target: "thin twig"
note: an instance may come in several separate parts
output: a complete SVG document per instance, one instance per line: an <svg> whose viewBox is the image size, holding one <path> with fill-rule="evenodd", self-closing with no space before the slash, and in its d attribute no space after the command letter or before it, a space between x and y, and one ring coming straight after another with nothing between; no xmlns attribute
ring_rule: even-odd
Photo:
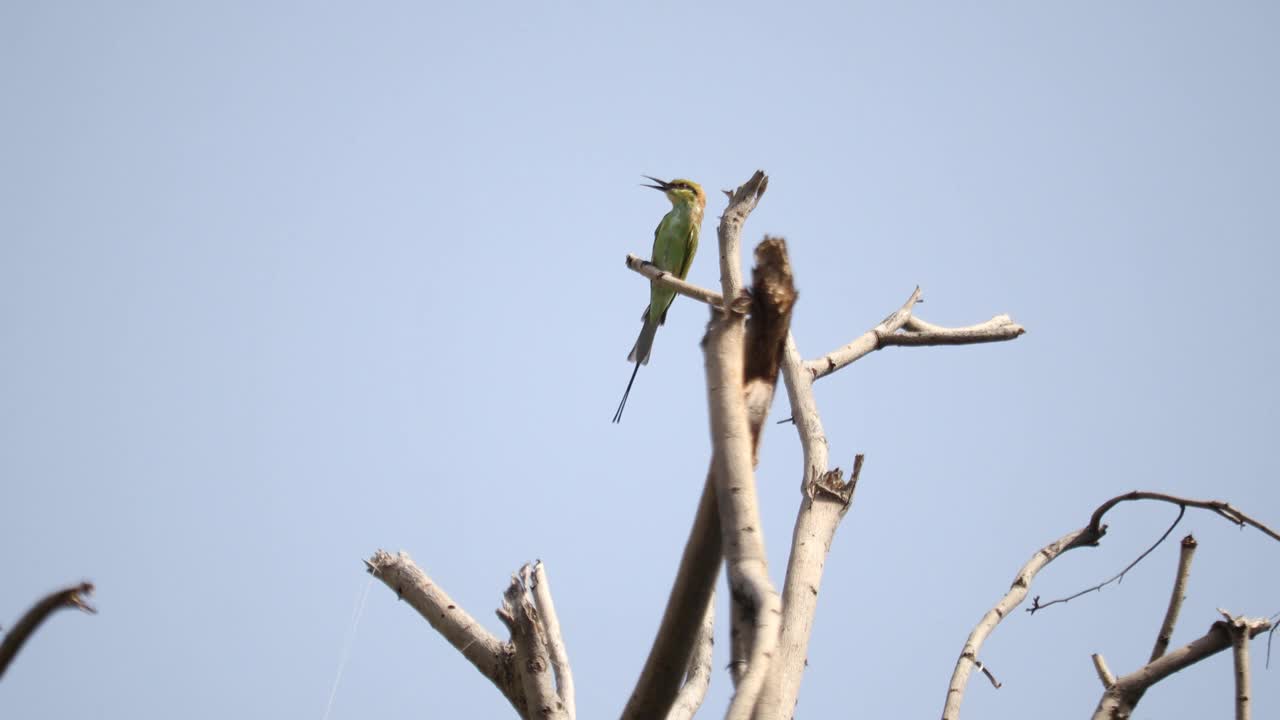
<svg viewBox="0 0 1280 720"><path fill-rule="evenodd" d="M1280 620L1280 614L1275 614L1268 619L1273 623L1273 627L1268 632L1268 636L1266 654L1266 658L1264 666L1268 670L1271 653L1272 642L1274 638L1276 630L1280 625L1275 624Z"/></svg>
<svg viewBox="0 0 1280 720"><path fill-rule="evenodd" d="M1056 599L1042 604L1038 596L1034 598L1032 606L1025 611L1032 614L1056 604L1065 603L1089 593L1099 591L1104 587L1112 583L1121 581L1125 575L1159 546L1170 535L1172 531L1179 523L1185 513L1186 507L1180 505L1178 514L1175 519L1162 535L1148 548L1118 573L1098 584L1065 597Z"/></svg>
<svg viewBox="0 0 1280 720"><path fill-rule="evenodd" d="M975 660L975 665L988 679L995 689L1000 689L1002 685L986 665L979 660Z"/></svg>

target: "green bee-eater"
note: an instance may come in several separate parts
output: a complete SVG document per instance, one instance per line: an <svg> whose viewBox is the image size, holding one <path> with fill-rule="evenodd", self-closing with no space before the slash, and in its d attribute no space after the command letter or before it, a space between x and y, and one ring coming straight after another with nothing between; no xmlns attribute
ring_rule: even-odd
<svg viewBox="0 0 1280 720"><path fill-rule="evenodd" d="M657 184L644 186L663 191L673 206L656 227L651 261L654 265L683 279L687 276L697 249L699 234L705 206L705 196L702 189L697 183L682 178L667 182L648 176L643 176ZM627 359L636 365L612 421L619 422L633 383L640 366L648 363L657 328L665 322L667 312L676 295L674 291L663 287L651 281L650 302L642 315L643 327Z"/></svg>

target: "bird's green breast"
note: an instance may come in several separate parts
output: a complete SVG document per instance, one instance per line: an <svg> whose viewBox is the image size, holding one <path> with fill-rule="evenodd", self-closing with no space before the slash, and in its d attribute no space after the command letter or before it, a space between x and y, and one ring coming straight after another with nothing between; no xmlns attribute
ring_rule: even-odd
<svg viewBox="0 0 1280 720"><path fill-rule="evenodd" d="M652 262L662 269L684 279L687 275L697 248L700 215L692 205L678 204L665 215L656 229L652 257ZM651 288L650 316L654 322L659 322L674 299L674 291L653 284Z"/></svg>

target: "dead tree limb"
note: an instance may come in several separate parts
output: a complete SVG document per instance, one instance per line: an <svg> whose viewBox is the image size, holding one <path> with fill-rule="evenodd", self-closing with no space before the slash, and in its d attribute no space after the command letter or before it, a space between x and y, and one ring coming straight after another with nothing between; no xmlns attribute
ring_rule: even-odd
<svg viewBox="0 0 1280 720"><path fill-rule="evenodd" d="M1093 512L1087 525L1064 536L1037 551L1020 570L1008 591L983 617L970 633L957 660L948 688L942 716L944 720L957 720L970 674L977 662L983 643L1003 619L1025 599L1036 576L1042 569L1063 553L1076 548L1097 546L1107 531L1107 526L1102 521L1108 511L1123 502L1149 500L1208 510L1238 525L1254 527L1273 539L1280 540L1280 533L1223 502L1189 499L1162 493L1134 491L1107 500ZM1167 659L1166 656L1148 665L1150 667Z"/></svg>
<svg viewBox="0 0 1280 720"><path fill-rule="evenodd" d="M568 720L568 714L554 683L546 632L534 602L530 595L528 566L526 565L519 576L513 575L504 596L503 603L497 614L510 631L515 650L517 674L523 686L526 700L526 717L530 719Z"/></svg>
<svg viewBox="0 0 1280 720"><path fill-rule="evenodd" d="M547 649L555 679L556 690L570 720L576 719L576 705L573 675L554 602L548 577L543 563L539 560L531 567L527 564L521 571L525 584L532 594L542 625L547 637Z"/></svg>
<svg viewBox="0 0 1280 720"><path fill-rule="evenodd" d="M713 662L715 609L714 596L708 604L694 643L695 650L690 660L684 683L680 688L673 706L665 720L691 720L704 702L710 683Z"/></svg>
<svg viewBox="0 0 1280 720"><path fill-rule="evenodd" d="M721 518L722 545L729 581L731 606L735 618L748 618L750 636L741 640L749 650L747 667L738 685L726 717L730 720L744 720L751 716L765 680L777 641L781 601L768 575L768 560L763 538L753 465L754 451L744 392L745 371L744 352L745 323L743 315L730 309L714 310L703 344L705 358L717 499ZM721 264L722 293L727 299L740 295L741 275L739 251L741 226L768 184L764 174L759 172L733 193L718 230Z"/></svg>
<svg viewBox="0 0 1280 720"><path fill-rule="evenodd" d="M66 608L76 608L91 614L98 612L86 601L86 596L91 595L94 589L93 584L87 581L51 593L34 604L5 635L0 643L0 676L1 678L19 651L39 626L56 610Z"/></svg>
<svg viewBox="0 0 1280 720"><path fill-rule="evenodd" d="M1106 687L1093 715L1093 720L1120 720L1130 717L1137 702L1151 686L1171 675L1215 654L1233 646L1234 626L1241 628L1240 632L1250 638L1268 630L1271 626L1270 620L1239 618L1231 622L1219 621L1214 623L1206 634L1182 647L1172 651L1151 662L1134 672L1115 679L1113 683Z"/></svg>
<svg viewBox="0 0 1280 720"><path fill-rule="evenodd" d="M1154 661L1163 655L1167 650L1184 600L1189 579L1191 564L1198 545L1193 535L1189 534L1181 541L1179 560L1169 602L1149 660Z"/></svg>
<svg viewBox="0 0 1280 720"><path fill-rule="evenodd" d="M1242 616L1233 617L1225 611L1221 611L1225 617L1233 649L1233 666L1235 682L1235 720L1249 720L1251 716L1250 670L1248 644L1254 633L1256 620L1252 621Z"/></svg>
<svg viewBox="0 0 1280 720"><path fill-rule="evenodd" d="M512 643L504 642L488 631L471 615L457 604L419 568L405 551L394 555L379 549L370 559L365 561L368 572L380 580L412 607L441 635L502 692L521 717L528 717L525 689L516 661L516 650Z"/></svg>

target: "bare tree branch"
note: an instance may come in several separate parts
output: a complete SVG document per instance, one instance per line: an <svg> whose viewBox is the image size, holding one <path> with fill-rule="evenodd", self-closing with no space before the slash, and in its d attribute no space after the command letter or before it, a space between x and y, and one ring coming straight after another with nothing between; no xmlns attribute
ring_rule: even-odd
<svg viewBox="0 0 1280 720"><path fill-rule="evenodd" d="M902 307L889 315L876 326L844 346L823 356L817 360L811 361L805 364L813 380L819 379L848 365L873 351L883 348L882 339L898 331L905 326L912 315L914 305L921 301L921 289L917 286Z"/></svg>
<svg viewBox="0 0 1280 720"><path fill-rule="evenodd" d="M51 593L34 604L5 635L0 645L0 677L2 677L15 656L38 627L56 610L66 608L75 608L94 615L97 611L84 598L93 593L94 585L87 581Z"/></svg>
<svg viewBox="0 0 1280 720"><path fill-rule="evenodd" d="M1112 583L1121 581L1125 575L1163 543L1180 522L1185 513L1186 507L1180 506L1178 514L1163 534L1149 547L1119 572L1100 583L1067 596L1055 599L1045 603L1041 603L1039 597L1034 598L1032 607L1028 608L1027 612L1032 614L1056 604L1063 604L1089 593L1097 591Z"/></svg>
<svg viewBox="0 0 1280 720"><path fill-rule="evenodd" d="M751 310L747 320L744 344L744 394L748 425L751 436L753 468L757 459L763 431L776 389L785 341L789 336L791 313L797 298L785 242L782 238L766 236L754 251L755 262L752 273ZM736 687L749 669L757 622L757 609L754 605L739 603L737 596L731 595L730 632L730 676Z"/></svg>
<svg viewBox="0 0 1280 720"><path fill-rule="evenodd" d="M379 579L418 612L441 635L499 689L522 717L526 717L526 701L524 688L515 665L515 648L490 633L469 614L459 606L416 565L407 553L403 552L394 555L379 549L370 559L365 561L368 572Z"/></svg>
<svg viewBox="0 0 1280 720"><path fill-rule="evenodd" d="M942 716L944 720L957 720L971 671L976 666L981 648L988 636L1007 615L1023 601L1035 576L1045 566L1063 552L1078 546L1080 539L1086 531L1082 529L1068 534L1039 550L1032 557L1020 570L1009 590L992 609L987 612L971 632L965 643L952 675Z"/></svg>
<svg viewBox="0 0 1280 720"><path fill-rule="evenodd" d="M743 324L740 318L717 311L709 326L705 340L706 370L709 398L712 442L715 446L717 495L721 518L723 545L730 584L731 600L735 608L751 617L754 635L744 646L750 648L748 667L739 684L727 717L731 720L743 720L750 717L763 684L778 638L780 599L769 578L753 470L751 440L742 390L743 364Z"/></svg>
<svg viewBox="0 0 1280 720"><path fill-rule="evenodd" d="M1193 535L1189 534L1181 540L1179 559L1169 603L1149 660L1153 661L1159 658L1167 651L1185 596L1192 561L1198 545Z"/></svg>
<svg viewBox="0 0 1280 720"><path fill-rule="evenodd" d="M1101 654L1097 653L1090 655L1098 676L1103 685L1104 689L1112 687L1115 683L1116 679L1107 666L1106 662Z"/></svg>
<svg viewBox="0 0 1280 720"><path fill-rule="evenodd" d="M1189 580L1190 565L1197 546L1196 540L1189 534L1181 541L1180 548L1179 561L1169 602L1149 660L1151 662L1163 656L1167 650L1185 597L1186 587ZM1136 707L1145 691L1140 689L1134 693L1130 702L1132 707ZM1180 519L1185 511L1184 505L1179 511L1178 519ZM1142 555L1124 571L1126 571L1142 559ZM1156 544L1163 541L1163 536ZM1179 521L1175 519L1174 526Z"/></svg>
<svg viewBox="0 0 1280 720"><path fill-rule="evenodd" d="M743 720L751 715L764 682L778 638L780 599L769 578L753 469L753 441L744 394L744 320L737 312L715 310L703 342L706 369L717 498L721 519L722 543L729 579L731 602L735 613L752 618L753 637L744 645L750 648L749 665L738 686L727 715L730 720ZM734 193L718 227L722 290L726 299L740 296L741 276L739 249L742 224L767 186L767 178L759 171Z"/></svg>
<svg viewBox="0 0 1280 720"><path fill-rule="evenodd" d="M975 663L977 669L981 671L995 689L999 689L1002 687L1002 683L996 678L988 666L979 660L978 659Z"/></svg>
<svg viewBox="0 0 1280 720"><path fill-rule="evenodd" d="M1251 717L1250 690L1250 670L1248 645L1253 628L1249 620L1243 616L1233 617L1225 611L1220 610L1227 620L1227 627L1230 633L1233 650L1233 665L1235 681L1235 720L1247 720Z"/></svg>
<svg viewBox="0 0 1280 720"><path fill-rule="evenodd" d="M525 575L525 584L531 588L536 607L547 637L547 649L556 681L557 692L564 706L569 720L575 720L576 714L575 691L572 671L557 614L555 610L549 579L546 573L544 564L539 559L530 570L527 564L522 571Z"/></svg>
<svg viewBox="0 0 1280 720"><path fill-rule="evenodd" d="M782 370L786 384L792 415L802 447L804 470L801 477L802 492L818 477L827 471L829 447L817 408L813 390L813 380L811 375L805 371L804 362L793 338L788 336L785 348Z"/></svg>
<svg viewBox="0 0 1280 720"><path fill-rule="evenodd" d="M1107 527L1100 522L1106 513L1120 503L1143 500L1151 500L1173 504L1185 507L1192 507L1208 510L1239 526L1251 526L1275 540L1280 541L1280 533L1268 526L1238 510L1226 502L1213 500L1196 500L1157 492L1139 491L1132 492L1113 498L1097 508L1090 519L1089 528L1100 536L1105 533Z"/></svg>
<svg viewBox="0 0 1280 720"><path fill-rule="evenodd" d="M849 481L845 483L840 468L822 474L806 485L794 529L782 600L783 611L777 656L774 660L755 717L759 720L792 717L798 698L800 686L807 663L807 655L826 558L837 527L851 505L863 462L863 455L857 455Z"/></svg>
<svg viewBox="0 0 1280 720"><path fill-rule="evenodd" d="M517 672L522 681L527 701L527 716L530 720L545 718L553 720L568 720L568 715L554 685L545 632L535 605L529 594L527 564L521 576L513 575L504 596L503 605L496 613L509 628L515 648Z"/></svg>
<svg viewBox="0 0 1280 720"><path fill-rule="evenodd" d="M716 307L722 306L723 298L721 293L701 287L686 281L669 272L663 270L651 262L632 254L627 254L625 261L626 267L655 282L682 295L703 303Z"/></svg>
<svg viewBox="0 0 1280 720"><path fill-rule="evenodd" d="M992 609L987 612L971 632L957 661L948 689L943 714L943 720L954 720L958 718L969 676L985 640L1001 621L1024 600L1035 577L1041 569L1065 552L1076 548L1097 546L1107 531L1102 519L1108 511L1124 501L1151 500L1187 507L1206 509L1236 524L1253 526L1274 539L1280 540L1280 535L1267 526L1223 502L1195 500L1161 493L1134 491L1107 500L1092 513L1088 525L1066 535L1041 549L1022 567L1009 590ZM1166 656L1147 666L1151 667L1167 660Z"/></svg>
<svg viewBox="0 0 1280 720"><path fill-rule="evenodd" d="M710 684L714 644L714 620L715 610L714 597L707 605L703 620L696 635L695 652L691 658L684 685L680 689L673 707L667 716L667 720L691 720L702 705Z"/></svg>
<svg viewBox="0 0 1280 720"><path fill-rule="evenodd" d="M1137 702L1151 686L1171 675L1232 646L1232 623L1219 621L1214 623L1205 635L1180 648L1166 654L1136 671L1116 679L1114 683L1105 690L1092 716L1094 720L1117 720L1130 717ZM1251 638L1271 628L1270 620L1262 619L1241 619L1246 628L1245 633Z"/></svg>
<svg viewBox="0 0 1280 720"><path fill-rule="evenodd" d="M881 343L885 346L923 346L976 344L1005 341L1014 339L1025 333L1025 329L1013 321L1008 315L1002 314L982 323L966 327L950 328L934 325L914 316L908 321L905 331L884 337Z"/></svg>
<svg viewBox="0 0 1280 720"><path fill-rule="evenodd" d="M890 315L878 325L844 346L805 364L815 380L841 369L871 352L890 346L917 346L974 344L1012 340L1025 333L1025 329L1012 321L1008 315L998 315L985 322L966 327L950 328L934 325L914 316L913 307L920 299L920 289L916 287L916 291L904 306Z"/></svg>
<svg viewBox="0 0 1280 720"><path fill-rule="evenodd" d="M763 171L757 170L749 180L732 192L724 191L729 198L729 205L721 217L717 232L719 243L719 261L723 297L728 298L738 298L742 293L743 286L741 264L740 241L742 226L767 189L768 179Z"/></svg>

